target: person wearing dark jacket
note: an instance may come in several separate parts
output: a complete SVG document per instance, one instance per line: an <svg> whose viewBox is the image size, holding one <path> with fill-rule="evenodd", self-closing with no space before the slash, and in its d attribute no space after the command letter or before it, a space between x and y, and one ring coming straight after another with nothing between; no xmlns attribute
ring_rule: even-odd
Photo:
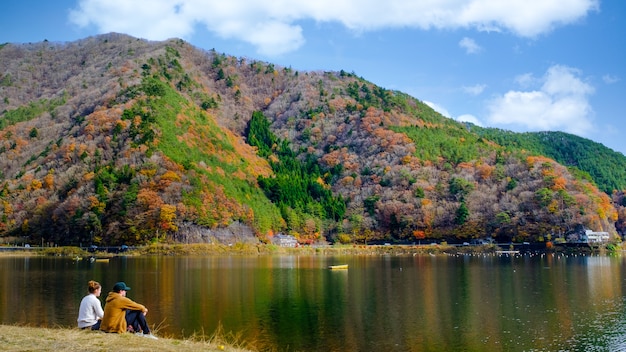
<svg viewBox="0 0 626 352"><path fill-rule="evenodd" d="M104 315L100 327L101 331L115 333L123 333L132 328L132 332L140 333L144 336L156 339L156 337L151 333L145 317L148 311L144 305L137 303L126 297L126 292L132 288L126 286L125 282L119 282L114 285L112 292L109 293L106 299L106 304L104 308Z"/></svg>

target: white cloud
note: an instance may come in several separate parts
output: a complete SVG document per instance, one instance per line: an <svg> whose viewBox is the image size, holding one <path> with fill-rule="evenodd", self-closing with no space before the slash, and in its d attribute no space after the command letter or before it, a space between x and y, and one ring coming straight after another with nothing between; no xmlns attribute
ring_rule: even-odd
<svg viewBox="0 0 626 352"><path fill-rule="evenodd" d="M465 114L461 115L454 119L460 122L469 122L481 127L483 126L482 122L476 117L470 114Z"/></svg>
<svg viewBox="0 0 626 352"><path fill-rule="evenodd" d="M477 84L473 86L466 86L462 87L463 91L468 94L475 96L482 94L486 87L486 85L484 84Z"/></svg>
<svg viewBox="0 0 626 352"><path fill-rule="evenodd" d="M135 1L113 0L80 0L77 9L69 11L69 20L82 28L92 24L101 32L115 32L124 33L148 39L159 40L168 39L174 37L186 37L193 32L194 21L181 12L182 8L168 1Z"/></svg>
<svg viewBox="0 0 626 352"><path fill-rule="evenodd" d="M283 23L271 21L272 22L257 24L257 29L249 33L244 33L248 42L256 46L260 54L270 56L279 55L288 52L296 50L305 43L302 34L302 29L298 26L293 26Z"/></svg>
<svg viewBox="0 0 626 352"><path fill-rule="evenodd" d="M448 118L451 118L451 115L447 109L442 106L432 102L428 101L423 101L424 103L442 115Z"/></svg>
<svg viewBox="0 0 626 352"><path fill-rule="evenodd" d="M465 37L459 42L459 46L465 50L467 54L474 54L479 53L482 49L473 39L466 37Z"/></svg>
<svg viewBox="0 0 626 352"><path fill-rule="evenodd" d="M594 88L588 84L584 82L579 78L581 71L577 69L559 65L555 65L550 67L544 76L544 81L541 90L555 97L579 97L584 99L588 95L594 92Z"/></svg>
<svg viewBox="0 0 626 352"><path fill-rule="evenodd" d="M607 75L602 76L603 81L607 84L611 84L616 83L620 81L620 79L619 77L607 74Z"/></svg>
<svg viewBox="0 0 626 352"><path fill-rule="evenodd" d="M538 80L530 73L524 73L526 74L519 75L515 78L515 82L519 84L521 86L525 88L533 85Z"/></svg>
<svg viewBox="0 0 626 352"><path fill-rule="evenodd" d="M501 96L494 99L488 104L489 115L488 120L490 124L501 125L520 128L524 130L558 130L580 135L585 135L591 132L593 128L592 121L593 110L589 102L589 95L593 94L594 88L580 78L581 72L576 69L565 66L556 65L549 68L540 80L541 86L534 90L524 91L510 91Z"/></svg>
<svg viewBox="0 0 626 352"><path fill-rule="evenodd" d="M422 101L434 110L438 112L445 117L453 119L460 122L469 122L474 124L478 126L483 126L482 122L476 117L470 114L464 114L457 117L453 117L448 110L444 107L438 104L428 101Z"/></svg>
<svg viewBox="0 0 626 352"><path fill-rule="evenodd" d="M251 0L228 1L216 0L79 0L76 8L70 11L69 20L80 27L93 26L100 32L120 32L148 39L159 40L175 37L187 38L192 35L197 25L205 26L208 30L224 38L240 40L256 46L261 53L277 55L298 49L306 41L298 21L336 22L355 32L371 31L388 28L447 29L472 28L479 31L507 31L522 37L534 37L560 26L574 22L599 8L599 0L467 0L433 1L377 0L275 0L271 1Z"/></svg>

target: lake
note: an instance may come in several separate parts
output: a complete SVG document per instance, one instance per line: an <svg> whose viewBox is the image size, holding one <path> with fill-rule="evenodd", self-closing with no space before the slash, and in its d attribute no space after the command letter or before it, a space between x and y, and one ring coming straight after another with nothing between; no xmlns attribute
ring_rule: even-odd
<svg viewBox="0 0 626 352"><path fill-rule="evenodd" d="M75 261L69 258L39 257L0 257L0 323L39 326L75 326L79 302L85 294L88 280L96 280L103 285L102 303L115 282L124 280L132 289L128 297L149 307L148 322L156 327L160 336L182 337L197 333L211 334L219 329L226 334L231 333L262 351L626 351L626 259L622 257L546 255L476 255L354 256L338 257L316 256L202 257L114 257L108 262ZM329 270L328 265L349 264L349 270Z"/></svg>

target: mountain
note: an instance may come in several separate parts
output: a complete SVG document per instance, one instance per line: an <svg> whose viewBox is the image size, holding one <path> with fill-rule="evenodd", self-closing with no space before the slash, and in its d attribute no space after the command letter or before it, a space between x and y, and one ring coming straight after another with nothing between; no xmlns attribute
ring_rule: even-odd
<svg viewBox="0 0 626 352"><path fill-rule="evenodd" d="M430 237L451 240L493 236L500 240L549 241L581 225L617 236L624 228L623 174L606 172L606 159L595 163L591 155L599 151L611 156L615 166L626 164L624 157L597 144L586 150L587 160L571 152L593 142L566 137L531 143L512 133L469 126L443 117L418 100L403 93L384 89L348 72L301 72L269 63L198 49L179 39L152 42L114 33L67 43L2 44L0 50L0 236L6 242L21 240L62 244L136 244L160 241L192 242L218 240L242 240L252 235L265 242L278 231L295 235L303 244L323 239L333 242L414 241ZM570 143L559 150L560 140Z"/></svg>

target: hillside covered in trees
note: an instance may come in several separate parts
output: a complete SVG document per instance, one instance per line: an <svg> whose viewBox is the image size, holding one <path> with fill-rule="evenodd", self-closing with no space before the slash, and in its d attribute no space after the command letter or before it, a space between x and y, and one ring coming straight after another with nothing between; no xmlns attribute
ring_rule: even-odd
<svg viewBox="0 0 626 352"><path fill-rule="evenodd" d="M166 241L193 242L213 240L223 235L238 238L253 235L264 242L278 232L293 234L304 244L319 241L364 243L375 240L411 242L427 238L458 240L491 236L503 241L549 241L581 225L609 232L617 239L625 230L626 158L590 140L555 132L521 134L463 124L443 117L412 96L382 88L348 72L301 72L268 63L201 50L181 40L150 42L119 34L107 34L69 43L3 44L0 48L0 241L9 242L19 239L34 243L119 245Z"/></svg>

